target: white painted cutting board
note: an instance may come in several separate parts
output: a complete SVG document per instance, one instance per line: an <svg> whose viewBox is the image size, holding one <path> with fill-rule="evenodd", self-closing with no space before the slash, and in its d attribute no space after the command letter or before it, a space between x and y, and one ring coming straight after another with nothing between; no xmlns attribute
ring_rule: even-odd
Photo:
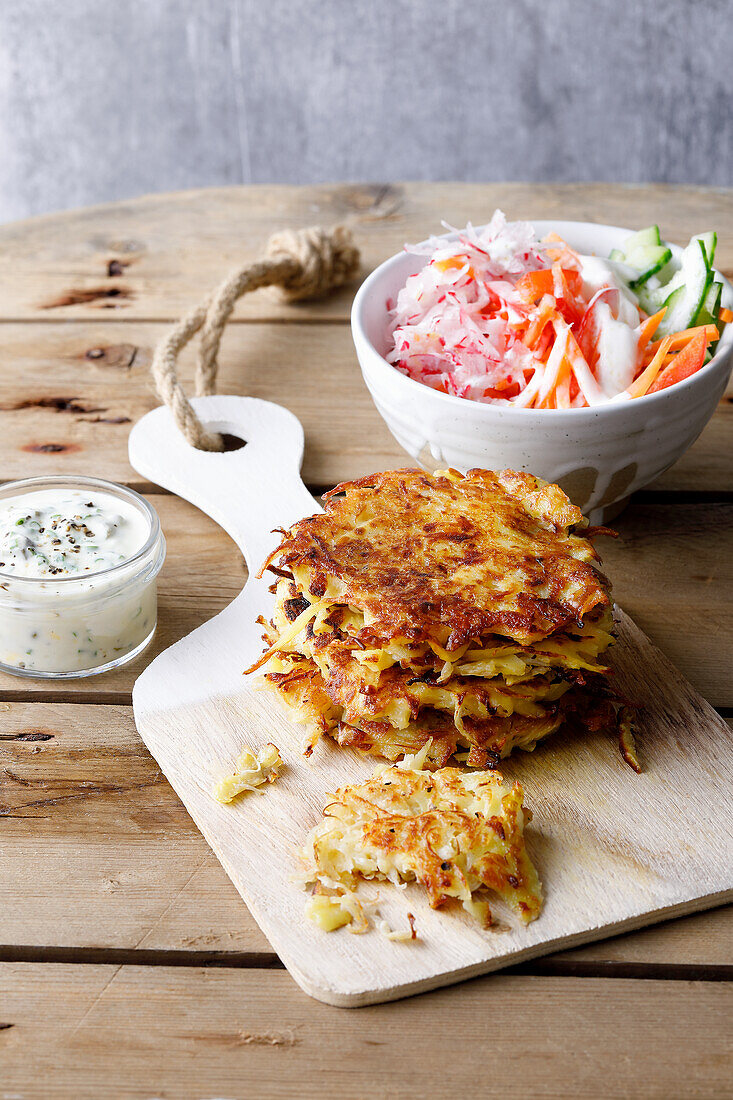
<svg viewBox="0 0 733 1100"><path fill-rule="evenodd" d="M130 461L141 475L186 498L215 519L241 547L251 576L242 593L226 610L159 656L138 679L133 694L135 718L142 737L293 977L309 995L335 1005L356 1006L390 1000L480 974L518 961L717 904L733 897L733 742L727 725L622 613L613 659L621 691L644 704L639 742L645 771L637 776L622 762L616 743L604 735L550 737L532 753L518 753L501 768L507 778L520 780L535 818L527 830L527 845L544 883L545 903L539 919L525 928L497 904L501 930L484 931L460 911L431 911L420 888L364 887L365 895L379 894L381 913L393 929L407 929L407 911L415 914L419 940L407 943L388 941L378 931L356 936L343 929L327 935L302 917L306 893L290 879L298 868L295 852L335 788L370 775L375 763L326 739L308 762L301 756L302 728L292 723L275 697L241 673L262 649L257 615L270 613L269 580L251 579L279 537L270 533L320 509L299 478L304 432L294 416L280 407L256 399L223 396L196 399L195 409L210 425L248 440L246 448L223 454L198 452L184 441L164 407L146 415L130 434ZM214 782L229 771L244 744L256 748L268 740L276 743L287 766L277 782L226 807L212 798Z"/></svg>

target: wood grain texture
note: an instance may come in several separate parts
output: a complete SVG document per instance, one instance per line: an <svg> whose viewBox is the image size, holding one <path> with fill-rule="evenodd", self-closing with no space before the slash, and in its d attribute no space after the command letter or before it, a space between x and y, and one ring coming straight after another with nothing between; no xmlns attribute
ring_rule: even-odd
<svg viewBox="0 0 733 1100"><path fill-rule="evenodd" d="M0 704L0 826L3 871L0 877L0 943L144 949L270 951L207 845L137 735L130 707L35 704Z"/></svg>
<svg viewBox="0 0 733 1100"><path fill-rule="evenodd" d="M159 403L148 376L154 347L168 326L159 323L72 322L37 325L7 323L2 325L3 367L0 376L0 422L3 426L2 479L9 479L50 472L84 472L92 461L97 475L140 488L151 488L128 464L127 441L131 425ZM329 487L340 481L412 461L394 440L373 405L360 374L348 325L266 324L232 325L223 340L218 391L261 398L283 404L300 418L306 434L303 474L306 484ZM702 436L692 448L650 488L668 491L733 492L733 450L729 442L733 424L733 383ZM193 376L193 351L186 351L180 360L182 377L190 382Z"/></svg>
<svg viewBox="0 0 733 1100"><path fill-rule="evenodd" d="M345 1096L375 1100L446 1100L450 1097L516 1095L561 1100L582 1097L700 1100L728 1095L732 1067L728 1025L733 1005L732 984L583 980L498 975L410 1000L348 1014L307 1000L284 973L185 968L6 964L0 967L0 1000L5 1028L0 1034L5 1095L40 1098L64 1100L93 1100L112 1094L120 1100L148 1100L152 1097L284 1100L296 1096L340 1100Z"/></svg>
<svg viewBox="0 0 733 1100"><path fill-rule="evenodd" d="M733 271L733 212L728 191L703 188L593 184L435 184L347 184L300 187L275 186L227 187L148 196L122 203L45 216L0 227L0 320L176 320L235 267L259 255L271 233L281 228L345 221L352 225L362 252L364 275L409 241L417 241L440 229L441 218L455 225L487 220L497 205L511 218L558 218L595 221L635 228L658 222L664 237L683 244L704 225L717 228L719 239L717 263L724 273ZM237 305L234 320L347 320L355 285L317 303L282 305L264 290L248 295ZM108 277L110 260L126 264L121 275ZM93 291L91 300L73 303Z"/></svg>
<svg viewBox="0 0 733 1100"><path fill-rule="evenodd" d="M270 955L273 951L222 868L137 734L130 707L40 703L0 703L0 745L2 865L0 880L0 948L9 945L98 949L217 952L224 956L247 953ZM703 967L727 966L733 957L733 909L723 907L552 956L557 961Z"/></svg>
<svg viewBox="0 0 733 1100"><path fill-rule="evenodd" d="M159 324L83 324L74 322L42 326L2 325L4 366L0 380L0 416L6 435L3 450L2 478L27 476L36 469L79 472L87 469L92 455L98 475L144 488L143 479L128 465L127 444L131 424L159 404L148 374L153 350L167 326ZM388 468L410 461L381 420L362 381L348 325L268 325L233 325L224 336L218 384L219 392L253 396L279 402L297 415L304 426L307 441L303 474L308 484L327 485L380 468ZM194 352L190 350L181 357L181 377L192 380Z"/></svg>

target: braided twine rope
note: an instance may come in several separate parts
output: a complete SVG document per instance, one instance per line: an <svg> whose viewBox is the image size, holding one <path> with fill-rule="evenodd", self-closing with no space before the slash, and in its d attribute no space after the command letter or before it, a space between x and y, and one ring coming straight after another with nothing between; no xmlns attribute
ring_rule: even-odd
<svg viewBox="0 0 733 1100"><path fill-rule="evenodd" d="M223 451L225 446L222 436L206 429L192 407L178 379L177 363L181 350L201 331L195 377L195 391L198 396L215 393L219 349L223 332L238 299L245 293L267 286L276 288L284 301L323 297L354 278L361 258L349 230L342 225L328 229L317 227L279 232L270 238L264 257L234 272L198 306L185 315L161 341L155 351L151 368L157 392L162 400L169 408L179 428L192 446L209 451Z"/></svg>

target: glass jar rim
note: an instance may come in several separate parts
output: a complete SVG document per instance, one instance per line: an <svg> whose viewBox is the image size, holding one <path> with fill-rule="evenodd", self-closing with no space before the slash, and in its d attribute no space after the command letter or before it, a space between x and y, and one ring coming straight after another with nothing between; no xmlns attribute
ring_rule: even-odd
<svg viewBox="0 0 733 1100"><path fill-rule="evenodd" d="M94 579L113 577L129 570L131 565L144 561L157 546L162 536L160 521L155 509L141 494L125 486L99 478L83 475L64 474L41 476L7 482L0 484L0 500L15 493L58 487L77 488L93 488L129 501L143 513L150 523L147 540L137 552L123 561L96 572L86 573L82 576L47 576L33 577L17 575L0 570L0 588L8 581L13 581L13 586L62 585L83 585Z"/></svg>

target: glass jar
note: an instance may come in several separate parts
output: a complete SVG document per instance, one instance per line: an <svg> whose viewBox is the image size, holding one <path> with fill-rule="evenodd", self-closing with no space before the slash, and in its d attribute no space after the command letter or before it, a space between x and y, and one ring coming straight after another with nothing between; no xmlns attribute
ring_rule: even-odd
<svg viewBox="0 0 733 1100"><path fill-rule="evenodd" d="M118 500L121 508L132 509L148 533L139 549L120 562L96 572L35 576L14 575L5 564L0 570L0 669L17 675L60 679L81 677L106 672L134 659L151 641L157 625L157 577L165 557L165 541L157 514L145 498L130 489L97 478L77 476L57 476L26 479L0 485L0 506L10 498L43 491L100 493Z"/></svg>

